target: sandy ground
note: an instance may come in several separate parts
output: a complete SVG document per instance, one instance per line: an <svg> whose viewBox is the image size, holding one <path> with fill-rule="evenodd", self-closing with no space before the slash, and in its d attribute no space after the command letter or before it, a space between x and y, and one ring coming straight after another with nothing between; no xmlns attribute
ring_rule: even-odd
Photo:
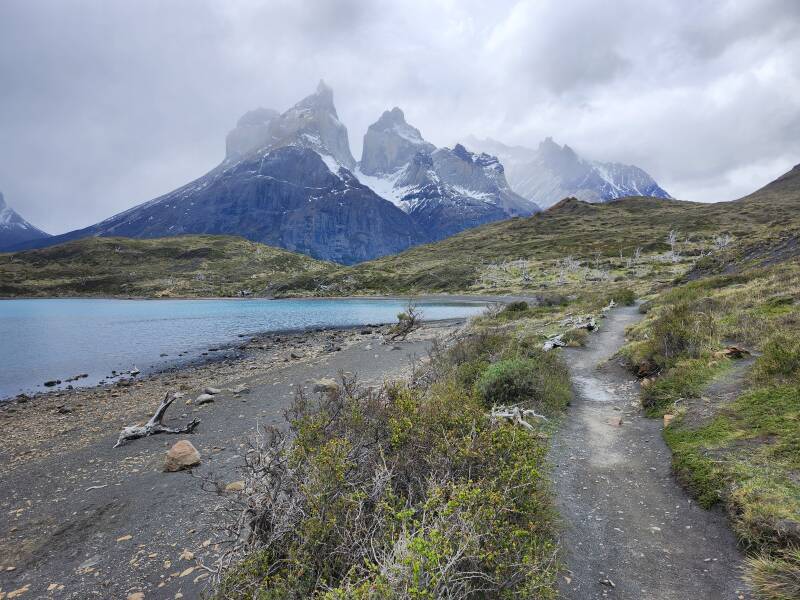
<svg viewBox="0 0 800 600"><path fill-rule="evenodd" d="M674 479L670 469L671 455L661 436L662 421L644 418L639 407L637 382L614 361L608 361L624 342L624 329L641 318L635 307L618 309L605 320L599 333L591 337L587 349L567 350L566 356L576 389L576 399L555 439L551 454L558 508L563 522L561 541L567 570L559 580L562 597L573 600L612 598L631 600L724 600L750 597L741 579L742 556L722 511L706 511L696 505Z"/></svg>
<svg viewBox="0 0 800 600"><path fill-rule="evenodd" d="M429 323L405 342L384 344L380 329L367 328L310 333L266 335L248 342L237 357L154 376L125 387L114 386L48 394L23 404L7 402L0 410L0 434L3 440L0 455L0 597L21 589L18 598L126 598L130 593L143 592L145 598L199 598L210 578L203 566L212 562L218 549L213 523L220 497L201 488L200 476L212 473L223 482L235 480L247 437L253 433L257 423L282 425L284 412L299 385L308 388L312 380L345 372L357 375L364 384L381 383L384 379L402 376L415 360L425 356L433 338L450 335L464 324L462 320ZM157 435L112 448L122 426L145 421L167 391L181 391L187 395L168 410L166 424L177 426L197 416L202 421L192 435ZM189 439L202 454L202 465L193 472L162 473L164 453L176 440ZM224 389L213 403L198 407L184 402L196 397L206 385ZM241 383L251 388L249 393L234 394L230 390Z"/></svg>

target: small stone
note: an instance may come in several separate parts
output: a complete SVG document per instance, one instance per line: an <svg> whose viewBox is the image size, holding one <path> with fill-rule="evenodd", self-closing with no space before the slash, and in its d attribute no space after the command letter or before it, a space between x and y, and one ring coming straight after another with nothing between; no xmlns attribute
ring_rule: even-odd
<svg viewBox="0 0 800 600"><path fill-rule="evenodd" d="M227 484L225 487L225 492L236 492L243 491L245 486L244 481L235 481Z"/></svg>
<svg viewBox="0 0 800 600"><path fill-rule="evenodd" d="M206 387L202 390L204 394L213 395L219 394L223 391L221 389L212 387Z"/></svg>
<svg viewBox="0 0 800 600"><path fill-rule="evenodd" d="M668 427L671 423L674 420L675 416L674 414L668 414L668 413L663 415L663 427Z"/></svg>
<svg viewBox="0 0 800 600"><path fill-rule="evenodd" d="M101 555L95 555L90 558L86 560L78 566L77 570L82 571L87 570L92 568L101 562Z"/></svg>
<svg viewBox="0 0 800 600"><path fill-rule="evenodd" d="M117 542L123 542L132 539L132 535L125 535L116 539Z"/></svg>
<svg viewBox="0 0 800 600"><path fill-rule="evenodd" d="M144 600L145 596L143 592L133 592L135 593L128 594L127 599L128 600Z"/></svg>
<svg viewBox="0 0 800 600"><path fill-rule="evenodd" d="M250 388L243 384L241 384L231 388L231 392L236 393L234 394L248 393L251 391Z"/></svg>
<svg viewBox="0 0 800 600"><path fill-rule="evenodd" d="M599 583L606 586L611 588L615 588L615 585L613 581L606 577L599 580Z"/></svg>
<svg viewBox="0 0 800 600"><path fill-rule="evenodd" d="M6 598L11 599L19 597L28 592L30 588L30 584L26 584L26 585L22 587L7 593Z"/></svg>
<svg viewBox="0 0 800 600"><path fill-rule="evenodd" d="M188 550L189 549L184 549L179 558L186 561L190 561L194 559L194 553Z"/></svg>
<svg viewBox="0 0 800 600"><path fill-rule="evenodd" d="M618 417L614 417L614 418L608 420L608 424L614 426L620 426L624 423L623 422L622 418Z"/></svg>
<svg viewBox="0 0 800 600"><path fill-rule="evenodd" d="M196 448L187 440L180 440L172 446L166 454L164 468L164 472L174 472L189 468L199 464L201 459L200 455Z"/></svg>
<svg viewBox="0 0 800 600"><path fill-rule="evenodd" d="M199 406L204 404L211 403L215 401L215 399L213 395L206 393L201 394L195 399L195 403Z"/></svg>

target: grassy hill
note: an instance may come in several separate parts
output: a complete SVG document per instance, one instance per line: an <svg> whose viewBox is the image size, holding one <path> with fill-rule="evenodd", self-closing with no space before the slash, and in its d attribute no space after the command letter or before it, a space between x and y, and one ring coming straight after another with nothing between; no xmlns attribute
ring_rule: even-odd
<svg viewBox="0 0 800 600"><path fill-rule="evenodd" d="M779 231L788 232L800 230L800 165L782 177L747 197L731 202L707 204L636 197L605 204L590 204L574 199L565 199L547 211L528 218L518 218L486 225L434 243L351 267L301 275L286 282L279 290L286 294L332 295L357 293L390 294L452 291L479 293L517 292L552 287L567 291L589 280L608 279L669 280L701 254L713 253L729 239L729 245L769 241ZM675 255L667 240L670 230L676 233Z"/></svg>
<svg viewBox="0 0 800 600"><path fill-rule="evenodd" d="M238 237L197 235L144 240L124 238L87 238L47 248L0 255L0 296L136 296L159 297L203 296L234 296L243 293L264 294L268 288L291 276L325 271L332 266L303 255L248 241Z"/></svg>
<svg viewBox="0 0 800 600"><path fill-rule="evenodd" d="M73 295L195 296L230 296L249 289L254 295L303 296L331 296L357 294L414 294L440 292L487 294L538 292L550 289L562 294L577 293L591 282L623 282L641 293L684 274L690 269L716 268L715 261L735 247L741 254L737 259L758 260L765 248L772 254L777 239L784 240L783 254L792 255L800 228L800 165L775 181L739 201L710 204L636 197L605 204L591 204L567 198L545 212L526 218L518 218L486 225L434 243L351 267L316 261L307 257L229 236L188 236L147 240L89 238L45 249L0 255L0 295L58 296Z"/></svg>

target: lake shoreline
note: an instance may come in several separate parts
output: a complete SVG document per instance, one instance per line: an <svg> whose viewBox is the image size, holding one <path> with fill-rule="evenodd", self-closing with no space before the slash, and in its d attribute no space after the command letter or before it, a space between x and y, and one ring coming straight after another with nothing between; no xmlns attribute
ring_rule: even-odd
<svg viewBox="0 0 800 600"><path fill-rule="evenodd" d="M384 332L393 324L386 322L349 325L334 327L285 328L243 335L235 342L227 342L214 345L199 356L181 359L177 358L155 368L143 368L135 376L127 372L121 372L115 377L107 377L105 383L101 383L82 386L79 379L72 381L65 379L58 385L0 397L0 408L9 403L17 402L23 404L37 401L43 397L77 391L87 391L108 389L119 385L126 386L125 382L134 383L169 374L179 373L186 370L206 367L222 362L243 360L248 357L247 351L262 344L264 340L288 336L293 339L299 336L311 338L316 334L337 333L346 334L369 328ZM423 327L432 325L447 326L463 322L465 318L443 318L423 321ZM37 387L45 385L41 382Z"/></svg>
<svg viewBox="0 0 800 600"><path fill-rule="evenodd" d="M403 299L376 298L327 298L266 301L259 299L196 300L190 299L162 303L134 300L129 304L118 299L37 299L0 303L0 333L10 342L0 353L6 366L5 376L0 381L0 403L23 395L28 397L71 387L85 388L106 383L112 384L133 374L142 376L235 357L247 340L269 333L281 334L357 328L363 325L396 322L396 315L406 308ZM480 313L489 299L438 296L420 300L419 305L428 321Z"/></svg>
<svg viewBox="0 0 800 600"><path fill-rule="evenodd" d="M352 300L383 300L406 301L410 299L417 302L440 301L487 303L492 302L506 303L517 300L536 300L535 296L521 295L500 295L440 294L424 294L422 295L358 295L336 296L242 296L169 296L165 297L120 295L122 296L104 295L62 296L0 296L0 302L20 300L92 300L173 301L177 300L218 301L279 301L302 300L307 301Z"/></svg>

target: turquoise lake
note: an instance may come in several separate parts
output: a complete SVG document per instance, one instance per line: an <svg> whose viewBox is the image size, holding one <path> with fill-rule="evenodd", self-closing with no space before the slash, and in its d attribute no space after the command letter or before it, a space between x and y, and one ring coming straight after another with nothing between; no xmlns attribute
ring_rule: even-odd
<svg viewBox="0 0 800 600"><path fill-rule="evenodd" d="M78 374L88 373L88 377L71 384L77 386L94 385L108 376L112 371L123 372L137 367L143 373L198 359L210 348L234 344L243 336L266 332L301 330L326 327L340 327L394 322L406 301L384 299L212 300L28 299L0 301L0 399L20 394L46 390L42 383L49 380L64 380ZM426 320L432 320L472 316L484 311L485 305L481 303L431 300L418 303Z"/></svg>

